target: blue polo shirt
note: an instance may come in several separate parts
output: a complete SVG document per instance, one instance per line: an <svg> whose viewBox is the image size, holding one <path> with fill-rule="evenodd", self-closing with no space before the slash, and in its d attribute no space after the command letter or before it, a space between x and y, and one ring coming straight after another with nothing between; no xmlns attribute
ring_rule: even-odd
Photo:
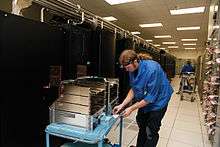
<svg viewBox="0 0 220 147"><path fill-rule="evenodd" d="M191 64L188 64L184 65L181 71L181 73L190 72L194 72L194 69Z"/></svg>
<svg viewBox="0 0 220 147"><path fill-rule="evenodd" d="M130 85L134 93L134 96L135 100L140 101L144 99L146 101L150 103L146 106L142 108L140 108L142 111L147 112L161 109L165 107L168 103L170 99L173 92L173 88L171 86L169 81L168 80L166 75L160 65L156 62L152 60L140 60L138 69L137 73L133 72L129 72L130 81Z"/></svg>

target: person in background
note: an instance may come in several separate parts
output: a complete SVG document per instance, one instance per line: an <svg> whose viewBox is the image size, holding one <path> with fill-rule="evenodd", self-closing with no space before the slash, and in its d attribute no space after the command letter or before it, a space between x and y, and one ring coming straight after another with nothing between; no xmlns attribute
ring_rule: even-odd
<svg viewBox="0 0 220 147"><path fill-rule="evenodd" d="M173 92L173 89L170 84L168 80L166 75L160 65L160 64L152 60L143 60L147 58L139 55L133 50L129 49L130 50L124 50L121 54L119 60L120 64L124 67L125 70L129 72L130 84L130 89L124 101L113 109L113 114L117 114L121 113L124 117L128 117L132 112L138 109L138 112L136 118L137 124L139 128L138 137L136 147L156 147L159 137L158 133L161 125L161 121L164 116L167 109L168 103L170 99ZM136 101L130 106L126 108L127 104L129 104L132 100Z"/></svg>
<svg viewBox="0 0 220 147"><path fill-rule="evenodd" d="M182 73L191 72L195 72L193 66L191 65L191 61L188 60L184 66L182 67L180 75L184 74Z"/></svg>
<svg viewBox="0 0 220 147"><path fill-rule="evenodd" d="M181 70L179 78L180 77L182 76L182 74L190 72L195 72L195 70L193 66L191 65L191 61L188 60L184 66L183 66ZM182 84L183 81L181 79L179 89L177 93L175 94L180 94L180 92Z"/></svg>

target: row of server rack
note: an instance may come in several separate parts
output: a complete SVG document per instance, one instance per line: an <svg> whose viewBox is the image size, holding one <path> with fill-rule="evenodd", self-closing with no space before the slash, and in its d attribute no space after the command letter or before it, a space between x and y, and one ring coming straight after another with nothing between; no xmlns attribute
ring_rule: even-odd
<svg viewBox="0 0 220 147"><path fill-rule="evenodd" d="M158 62L159 62L167 74L170 79L175 76L175 58L169 54L162 50L160 51L153 48L137 42L130 36L125 37L120 33L116 33L106 28L95 27L88 24L74 25L65 23L66 19L62 19L57 16L50 17L43 23L22 17L13 15L0 10L0 57L1 79L1 83L3 86L0 102L0 109L1 117L0 121L1 131L1 138L0 145L4 147L10 147L15 145L19 147L30 146L45 146L44 128L49 122L49 111L48 107L57 99L60 94L60 84L62 80L73 79L83 76L94 76L112 78L119 78L119 101L122 101L128 89L128 75L119 65L118 60L120 53L125 49L134 49L138 52L148 53Z"/></svg>

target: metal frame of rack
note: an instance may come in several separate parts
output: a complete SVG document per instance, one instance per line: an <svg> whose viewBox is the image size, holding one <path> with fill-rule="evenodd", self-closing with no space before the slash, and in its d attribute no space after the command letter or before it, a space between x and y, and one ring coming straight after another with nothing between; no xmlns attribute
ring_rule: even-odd
<svg viewBox="0 0 220 147"><path fill-rule="evenodd" d="M41 21L44 22L44 16L45 10L49 10L54 11L69 17L70 18L67 23L71 23L75 25L80 24L81 24L84 22L97 23L95 24L101 27L101 29L106 28L115 32L116 33L117 32L124 35L125 39L128 36L132 37L136 42L143 42L143 44L149 47L153 47L155 50L159 50L159 48L148 42L142 38L136 35L134 35L129 31L122 28L110 22L103 19L103 18L92 13L87 10L83 9L80 5L76 4L73 3L67 0L33 0L33 2L38 4L42 6L43 7L41 10ZM75 18L77 17L78 19L76 23L76 20L72 19L70 19L74 17Z"/></svg>
<svg viewBox="0 0 220 147"><path fill-rule="evenodd" d="M216 122L216 131L215 133L213 146L215 147L219 147L220 145L220 87L218 87L218 98L219 96L218 102L218 106L216 110L217 111ZM218 25L219 27L220 23L220 3L218 0L218 7L217 18L216 25ZM217 42L216 46L219 50L220 48L220 31L218 28L217 38ZM220 63L217 68L218 75L220 78ZM215 57L216 59L219 58L220 58L218 55L217 57L217 53Z"/></svg>
<svg viewBox="0 0 220 147"><path fill-rule="evenodd" d="M220 9L218 9L218 12L211 17L215 18L212 25L213 29L212 33L209 37L210 39L208 43L207 41L207 47L203 57L202 58L203 63L202 64L202 80L200 80L204 83L200 83L202 88L200 90L201 102L205 121L205 125L207 129L208 137L213 147L219 147L220 145L220 92L220 41L220 29L216 28L213 27L220 24ZM219 8L220 4L218 1L218 6Z"/></svg>

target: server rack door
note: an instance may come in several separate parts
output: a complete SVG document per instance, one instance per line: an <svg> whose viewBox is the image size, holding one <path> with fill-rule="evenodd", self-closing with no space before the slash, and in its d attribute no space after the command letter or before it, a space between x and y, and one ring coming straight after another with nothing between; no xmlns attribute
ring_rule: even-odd
<svg viewBox="0 0 220 147"><path fill-rule="evenodd" d="M117 65L116 63L115 69L116 77L119 78L119 102L121 103L123 101L127 94L129 90L129 77L127 72L122 68L121 69L121 65L120 65L118 60L119 60L120 55L123 50L128 49L132 49L133 47L134 42L133 42L131 38L120 38L116 40L116 51L115 58Z"/></svg>
<svg viewBox="0 0 220 147"><path fill-rule="evenodd" d="M107 30L101 30L101 44L100 53L99 55L101 60L99 61L101 66L100 67L101 76L106 77L115 77L115 46L115 37L116 39L115 33L111 32Z"/></svg>
<svg viewBox="0 0 220 147"><path fill-rule="evenodd" d="M4 85L0 91L4 91L1 95L1 102L2 100L1 110L5 114L1 116L1 140L3 140L2 146L6 147L17 146L21 147L28 146L44 146L44 133L45 125L49 123L48 110L49 103L54 102L55 97L52 98L44 97L43 86L49 82L49 67L52 65L63 65L63 54L64 42L63 31L56 27L54 27L13 15L0 11L0 53L1 83Z"/></svg>

